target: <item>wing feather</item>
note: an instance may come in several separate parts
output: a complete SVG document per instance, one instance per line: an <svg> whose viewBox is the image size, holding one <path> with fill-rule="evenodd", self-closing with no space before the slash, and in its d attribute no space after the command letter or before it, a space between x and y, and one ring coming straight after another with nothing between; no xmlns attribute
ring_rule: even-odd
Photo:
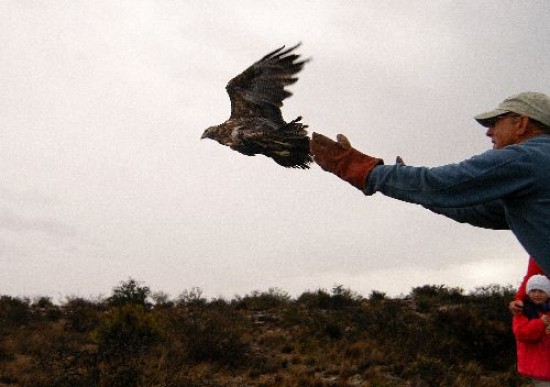
<svg viewBox="0 0 550 387"><path fill-rule="evenodd" d="M295 76L309 59L301 60L299 55L291 52L301 45L299 43L287 49L283 46L271 52L229 81L226 88L231 101L231 118L263 117L278 125L284 124L280 108L283 104L283 100L293 94L284 88L294 83L299 79Z"/></svg>

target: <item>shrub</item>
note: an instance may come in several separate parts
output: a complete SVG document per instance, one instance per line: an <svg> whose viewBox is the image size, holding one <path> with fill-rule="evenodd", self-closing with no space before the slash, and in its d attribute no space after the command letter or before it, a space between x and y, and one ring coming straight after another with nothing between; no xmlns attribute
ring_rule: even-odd
<svg viewBox="0 0 550 387"><path fill-rule="evenodd" d="M109 305L119 307L128 304L148 306L147 300L151 293L150 288L146 286L142 286L134 279L130 278L127 282L123 282L117 287L113 288L112 296L108 298Z"/></svg>
<svg viewBox="0 0 550 387"><path fill-rule="evenodd" d="M248 355L249 345L243 338L245 333L249 327L249 320L239 313L227 307L219 309L212 309L207 307L189 310L179 321L178 331L182 334L188 359L193 362L216 362L234 367L241 365Z"/></svg>
<svg viewBox="0 0 550 387"><path fill-rule="evenodd" d="M252 311L262 311L277 308L288 305L290 298L288 293L278 288L271 288L266 292L255 291L238 300L235 304L240 309L246 309Z"/></svg>
<svg viewBox="0 0 550 387"><path fill-rule="evenodd" d="M198 287L194 287L189 290L183 291L178 298L178 305L205 305L208 301L202 297L203 290Z"/></svg>
<svg viewBox="0 0 550 387"><path fill-rule="evenodd" d="M41 296L35 299L31 306L36 318L37 317L50 321L54 321L58 320L61 316L61 311L59 307L53 304L50 297Z"/></svg>
<svg viewBox="0 0 550 387"><path fill-rule="evenodd" d="M151 313L147 311L143 305L126 304L120 307L111 308L110 312L102 318L94 333L95 340L98 344L99 368L101 385L108 386L133 386L137 384L142 371L142 365L152 346L161 339L161 332L157 327Z"/></svg>
<svg viewBox="0 0 550 387"><path fill-rule="evenodd" d="M152 344L158 341L161 337L160 332L157 328L152 314L147 312L142 305L123 305L125 306L112 308L109 313L102 318L95 332L95 338L101 353L123 353L130 356L142 354L148 350Z"/></svg>
<svg viewBox="0 0 550 387"><path fill-rule="evenodd" d="M355 307L359 305L362 299L360 295L350 290L343 287L343 285L337 285L332 288L331 294L324 290L320 289L315 292L304 292L297 300L298 303L308 308L313 308L327 310L341 310L345 308Z"/></svg>
<svg viewBox="0 0 550 387"><path fill-rule="evenodd" d="M449 288L444 285L425 285L420 287L416 287L412 289L411 294L414 301L419 312L428 312L435 309L442 304L454 304L463 302L466 298L463 294L463 289L459 288Z"/></svg>
<svg viewBox="0 0 550 387"><path fill-rule="evenodd" d="M0 296L0 327L5 327L3 328L18 326L27 323L30 319L31 315L30 302L28 299L15 298L8 296Z"/></svg>
<svg viewBox="0 0 550 387"><path fill-rule="evenodd" d="M315 292L305 292L297 298L297 303L307 308L324 309L329 309L331 304L331 297L329 293L324 290L320 289Z"/></svg>
<svg viewBox="0 0 550 387"><path fill-rule="evenodd" d="M370 293L369 300L374 302L386 300L387 298L387 296L385 292L382 292L374 290Z"/></svg>
<svg viewBox="0 0 550 387"><path fill-rule="evenodd" d="M62 310L70 329L79 332L87 332L96 328L99 323L100 317L100 313L106 310L105 305L100 301L96 302L82 298L75 297L73 298L68 298L64 305L62 306Z"/></svg>

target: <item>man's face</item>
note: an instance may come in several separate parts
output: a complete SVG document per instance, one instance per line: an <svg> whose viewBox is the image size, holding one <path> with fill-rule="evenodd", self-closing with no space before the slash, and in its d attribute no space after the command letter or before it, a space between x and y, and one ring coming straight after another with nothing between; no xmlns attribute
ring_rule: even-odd
<svg viewBox="0 0 550 387"><path fill-rule="evenodd" d="M518 115L514 113L507 113L495 118L493 122L489 126L486 135L492 139L493 149L500 149L506 146L518 143L519 142L519 138L517 130Z"/></svg>

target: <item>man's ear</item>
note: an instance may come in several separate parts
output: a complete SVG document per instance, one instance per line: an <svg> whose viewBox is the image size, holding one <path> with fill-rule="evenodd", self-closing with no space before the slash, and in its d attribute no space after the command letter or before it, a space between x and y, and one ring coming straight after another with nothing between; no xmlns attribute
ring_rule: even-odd
<svg viewBox="0 0 550 387"><path fill-rule="evenodd" d="M529 122L529 118L526 116L521 115L523 116L521 116L517 118L516 127L516 133L521 136L522 135L528 134L529 128L530 127Z"/></svg>

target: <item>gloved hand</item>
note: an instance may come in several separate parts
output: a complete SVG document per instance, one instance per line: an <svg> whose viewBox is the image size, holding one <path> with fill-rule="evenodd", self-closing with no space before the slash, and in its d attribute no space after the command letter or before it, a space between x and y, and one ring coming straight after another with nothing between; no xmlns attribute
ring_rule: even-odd
<svg viewBox="0 0 550 387"><path fill-rule="evenodd" d="M313 132L310 144L310 151L316 163L324 170L332 173L351 184L358 189L363 190L365 186L367 177L375 166L383 164L383 160L381 159L366 155L353 148L347 138L341 134L337 134L337 143L323 135Z"/></svg>

